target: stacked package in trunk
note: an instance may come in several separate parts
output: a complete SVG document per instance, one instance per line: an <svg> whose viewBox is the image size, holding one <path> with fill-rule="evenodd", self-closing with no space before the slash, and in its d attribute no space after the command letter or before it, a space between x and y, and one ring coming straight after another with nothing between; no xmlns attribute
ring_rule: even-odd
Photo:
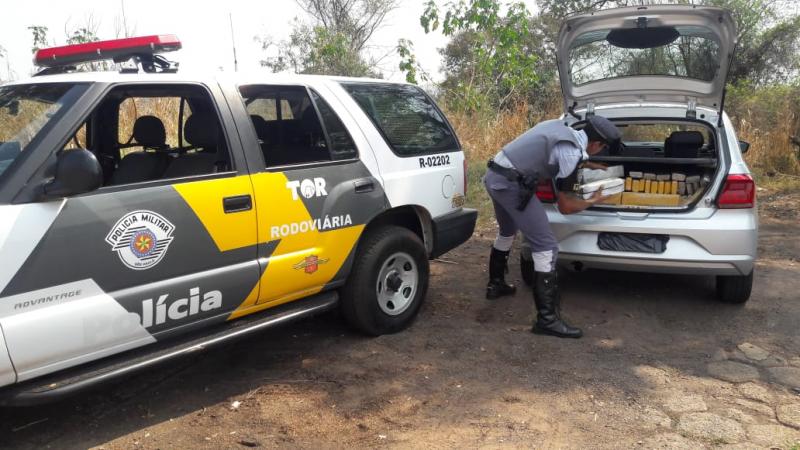
<svg viewBox="0 0 800 450"><path fill-rule="evenodd" d="M613 166L606 169L581 169L578 174L578 193L585 199L591 198L599 189L603 196L610 196L601 203L611 205L634 206L680 206L703 192L709 182L709 178L696 175L688 175L681 173L653 173L630 171L626 177L624 166Z"/></svg>
<svg viewBox="0 0 800 450"><path fill-rule="evenodd" d="M647 173L631 171L625 179L625 191L622 197L622 204L637 206L680 206L682 196L690 196L703 190L706 181L699 176L687 176L681 173L661 174Z"/></svg>
<svg viewBox="0 0 800 450"><path fill-rule="evenodd" d="M625 184L623 166L613 166L606 169L581 169L578 174L578 180L579 186L577 192L585 199L590 199L597 191L601 191L601 196L612 196L603 202L606 203L613 199L620 196L624 190Z"/></svg>

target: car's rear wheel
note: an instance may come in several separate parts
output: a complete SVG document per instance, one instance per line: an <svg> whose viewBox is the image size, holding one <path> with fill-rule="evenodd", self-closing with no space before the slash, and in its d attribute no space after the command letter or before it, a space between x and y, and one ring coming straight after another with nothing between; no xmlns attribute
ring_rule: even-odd
<svg viewBox="0 0 800 450"><path fill-rule="evenodd" d="M375 336L397 332L409 326L418 312L427 291L429 275L429 267L427 255L424 245L416 234L405 228L394 226L386 226L371 231L363 238L359 246L350 276L342 291L342 312L349 324L363 333Z"/></svg>
<svg viewBox="0 0 800 450"><path fill-rule="evenodd" d="M753 271L749 275L743 276L716 276L716 289L717 297L722 301L728 303L744 303L750 298L753 282Z"/></svg>

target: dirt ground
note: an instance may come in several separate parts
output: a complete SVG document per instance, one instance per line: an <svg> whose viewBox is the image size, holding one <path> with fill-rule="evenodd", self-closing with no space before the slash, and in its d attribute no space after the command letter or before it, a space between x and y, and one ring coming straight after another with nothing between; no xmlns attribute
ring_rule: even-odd
<svg viewBox="0 0 800 450"><path fill-rule="evenodd" d="M470 242L433 263L429 295L414 326L400 334L369 339L349 331L334 313L270 331L60 403L31 408L0 410L0 448L246 448L251 447L366 448L791 448L800 436L800 246L797 223L800 215L800 194L772 195L761 193L762 225L754 294L744 307L717 303L712 278L604 272L565 273L562 280L565 315L587 333L582 340L565 340L529 334L532 313L531 291L523 286L515 297L492 302L483 299L488 249L493 230L479 230ZM511 276L520 285L518 266L512 263Z"/></svg>

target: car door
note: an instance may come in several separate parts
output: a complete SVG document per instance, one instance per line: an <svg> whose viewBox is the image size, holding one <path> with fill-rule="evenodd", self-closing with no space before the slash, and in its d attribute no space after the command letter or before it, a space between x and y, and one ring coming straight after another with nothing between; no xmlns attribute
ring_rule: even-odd
<svg viewBox="0 0 800 450"><path fill-rule="evenodd" d="M20 205L18 217L10 226L19 233L10 233L31 249L27 255L14 257L15 271L0 292L4 313L0 321L19 381L160 340L179 333L227 320L231 311L257 290L259 274L253 189L231 117L218 88L212 84L140 83L113 85L84 117L76 120L71 129L81 129L63 137L65 147L86 146L102 161L117 158L113 164L106 163L106 185L95 191L71 198ZM166 160L160 175L152 179L151 169ZM128 110L124 104L132 99L136 105ZM113 176L126 170L126 176Z"/></svg>
<svg viewBox="0 0 800 450"><path fill-rule="evenodd" d="M233 92L231 106L235 113L238 106L243 120L253 125L242 127L243 141L257 157L258 172L252 176L258 215L258 235L262 273L258 296L251 297L234 313L234 317L310 295L344 282L358 240L368 220L385 208L386 202L381 185L359 159L359 149L331 105L315 90L300 85L274 85L255 83L240 86L239 92ZM244 134L252 133L249 145Z"/></svg>

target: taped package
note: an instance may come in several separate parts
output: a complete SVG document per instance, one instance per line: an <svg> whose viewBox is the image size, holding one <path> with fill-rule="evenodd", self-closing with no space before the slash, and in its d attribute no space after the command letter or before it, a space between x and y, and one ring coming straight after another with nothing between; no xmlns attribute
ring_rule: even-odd
<svg viewBox="0 0 800 450"><path fill-rule="evenodd" d="M625 181L621 178L609 178L580 185L579 192L584 199L589 199L594 195L596 191L600 190L602 196L608 196L622 193L624 190Z"/></svg>
<svg viewBox="0 0 800 450"><path fill-rule="evenodd" d="M597 181L607 180L613 178L624 178L624 166L619 165L609 167L606 169L594 169L584 168L579 170L578 175L578 183L585 184Z"/></svg>

